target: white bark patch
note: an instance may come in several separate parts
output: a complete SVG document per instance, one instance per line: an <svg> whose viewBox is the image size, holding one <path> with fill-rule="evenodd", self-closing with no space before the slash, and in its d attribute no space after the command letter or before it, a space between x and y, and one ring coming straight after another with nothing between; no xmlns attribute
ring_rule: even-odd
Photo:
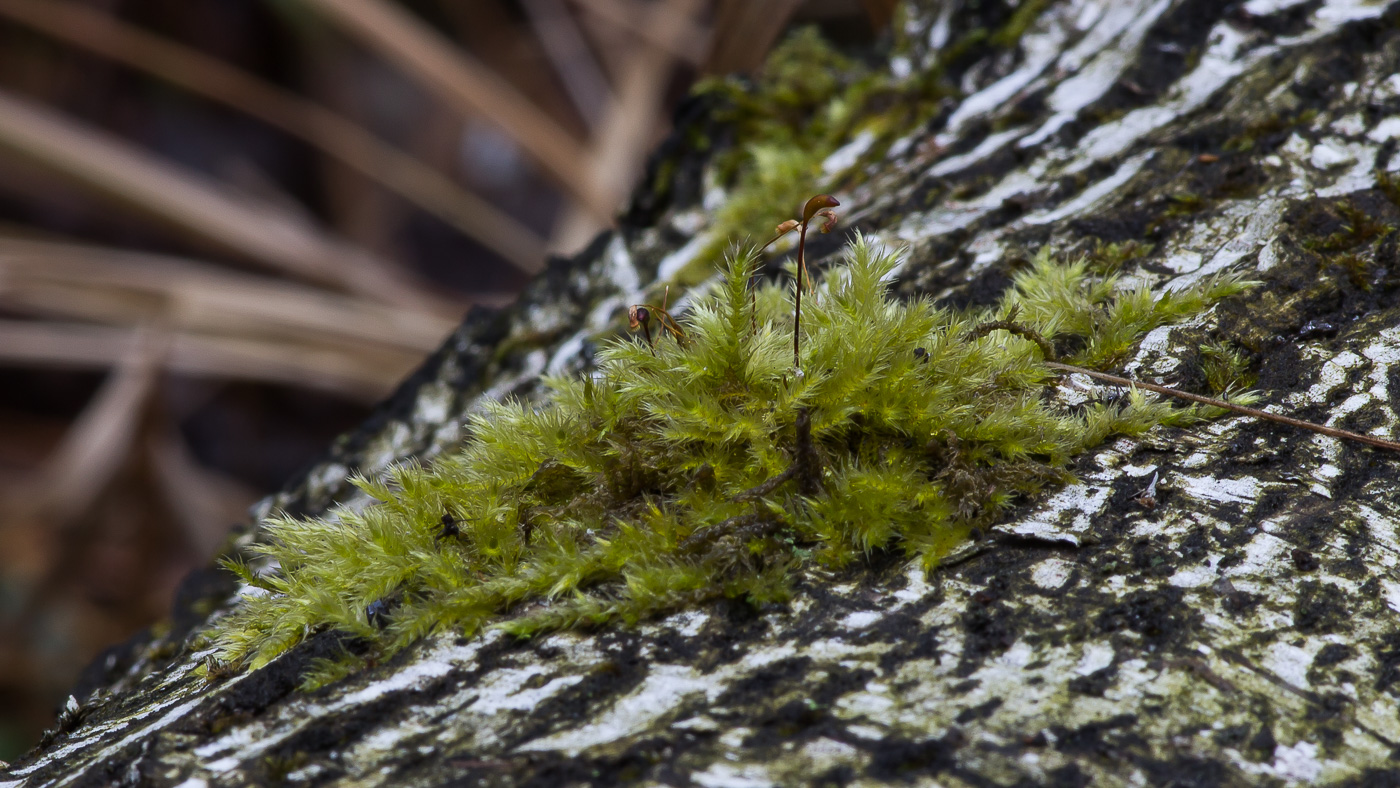
<svg viewBox="0 0 1400 788"><path fill-rule="evenodd" d="M1316 168L1324 170L1355 162L1355 156L1344 147L1344 142L1337 140L1324 140L1313 147L1310 158L1310 163Z"/></svg>
<svg viewBox="0 0 1400 788"><path fill-rule="evenodd" d="M853 763L861 760L861 752L850 745L825 737L821 737L804 746L800 752L800 756L807 761L808 773L819 774L840 766Z"/></svg>
<svg viewBox="0 0 1400 788"><path fill-rule="evenodd" d="M1073 199L1053 210L1046 212L1038 212L1024 218L1025 224L1036 225L1046 224L1084 213L1106 201L1111 195L1133 178L1153 156L1153 152L1145 152L1130 158L1122 163L1113 174L1090 186Z"/></svg>
<svg viewBox="0 0 1400 788"><path fill-rule="evenodd" d="M872 131L866 130L856 135L852 140L836 150L824 160L821 166L824 173L829 177L834 177L852 168L877 140L876 136Z"/></svg>
<svg viewBox="0 0 1400 788"><path fill-rule="evenodd" d="M1244 11L1253 16L1268 16L1303 4L1309 0L1248 0L1244 6Z"/></svg>
<svg viewBox="0 0 1400 788"><path fill-rule="evenodd" d="M696 637L709 620L709 615L700 611L688 611L672 615L662 623L669 627L677 634L683 637Z"/></svg>
<svg viewBox="0 0 1400 788"><path fill-rule="evenodd" d="M1005 528L1011 533L1079 545L1080 535L1088 531L1092 517L1102 512L1107 503L1111 490L1106 486L1092 486L1082 483L1070 485L1056 493L1040 509L1020 522Z"/></svg>
<svg viewBox="0 0 1400 788"><path fill-rule="evenodd" d="M490 401L503 401L513 393L536 381L547 366L549 355L543 350L538 350L528 353L524 358L521 370L515 375L509 376L482 392L477 402Z"/></svg>
<svg viewBox="0 0 1400 788"><path fill-rule="evenodd" d="M1025 129L1016 128L990 135L969 152L941 160L929 169L929 174L938 177L947 176L972 166L986 159L1026 133Z"/></svg>
<svg viewBox="0 0 1400 788"><path fill-rule="evenodd" d="M950 144L969 121L983 118L1001 108L1021 94L1059 55L1068 34L1066 28L1067 14L1057 9L1055 13L1044 14L1033 29L1023 36L1020 45L1025 57L1019 68L983 89L967 97L950 116L943 133L936 138L942 145ZM1105 0L1099 0L1095 5L1102 5Z"/></svg>
<svg viewBox="0 0 1400 788"><path fill-rule="evenodd" d="M1182 588L1200 588L1208 586L1214 583L1218 576L1212 566L1196 566L1180 570L1167 579L1171 585Z"/></svg>
<svg viewBox="0 0 1400 788"><path fill-rule="evenodd" d="M642 289L641 278L629 249L622 236L618 235L610 242L604 254L605 271L604 281L619 291L625 301L630 302L639 299Z"/></svg>
<svg viewBox="0 0 1400 788"><path fill-rule="evenodd" d="M880 620L884 615L874 611L858 611L850 614L839 621L840 625L853 630L857 630L867 628Z"/></svg>
<svg viewBox="0 0 1400 788"><path fill-rule="evenodd" d="M1305 689L1309 686L1306 675L1315 655L1316 647L1312 651L1283 642L1271 644L1263 660L1263 667L1277 677L1295 687Z"/></svg>
<svg viewBox="0 0 1400 788"><path fill-rule="evenodd" d="M1119 156L1149 133L1174 120L1196 110L1248 68L1260 55L1258 50L1247 57L1241 56L1247 38L1228 24L1219 24L1211 32L1208 45L1197 66L1170 89L1169 98L1160 104L1131 111L1119 120L1107 123L1093 130L1081 140L1065 173L1072 174L1087 169L1095 163Z"/></svg>
<svg viewBox="0 0 1400 788"><path fill-rule="evenodd" d="M691 780L704 788L773 788L777 785L767 777L765 771L754 765L738 768L722 763L716 763L706 770L689 775Z"/></svg>
<svg viewBox="0 0 1400 788"><path fill-rule="evenodd" d="M1026 169L1014 171L1005 177L983 196L968 202L949 200L943 202L930 211L910 214L899 226L894 235L901 240L912 243L926 243L929 238L967 227L993 211L1000 208L1005 199L1023 193L1031 193L1044 188L1041 178L1045 173L1046 162L1036 162Z"/></svg>
<svg viewBox="0 0 1400 788"><path fill-rule="evenodd" d="M1278 745L1274 752L1272 775L1280 779L1302 783L1313 783L1320 777L1323 771L1323 765L1317 757L1318 747L1311 742L1301 741L1292 746Z"/></svg>
<svg viewBox="0 0 1400 788"><path fill-rule="evenodd" d="M1244 559L1241 563L1223 570L1222 575L1228 578L1252 578L1269 572L1272 567L1280 564L1282 558L1291 551L1292 545L1267 532L1255 528L1253 537L1246 547Z"/></svg>
<svg viewBox="0 0 1400 788"><path fill-rule="evenodd" d="M545 669L539 666L529 666L522 669L507 669L496 672L475 689L480 693L478 699L464 710L470 713L489 716L505 710L518 711L528 711L561 691L581 681L583 677L576 675L557 677L536 688L527 689L523 686L535 676L545 673Z"/></svg>
<svg viewBox="0 0 1400 788"><path fill-rule="evenodd" d="M1400 612L1400 583L1390 580L1383 579L1379 581L1382 589L1386 605L1396 612Z"/></svg>
<svg viewBox="0 0 1400 788"><path fill-rule="evenodd" d="M1400 136L1400 116L1392 116L1383 119L1365 134L1368 140L1378 143L1383 143Z"/></svg>
<svg viewBox="0 0 1400 788"><path fill-rule="evenodd" d="M1057 590L1061 588L1067 583L1075 566L1072 562L1052 558L1038 563L1032 571L1032 581L1041 588L1048 590Z"/></svg>
<svg viewBox="0 0 1400 788"><path fill-rule="evenodd" d="M1367 130L1367 124L1361 113L1354 112L1337 119L1332 123L1331 128L1334 133L1343 136L1359 136Z"/></svg>
<svg viewBox="0 0 1400 788"><path fill-rule="evenodd" d="M1331 179L1330 183L1317 189L1317 196L1324 198L1340 197L1362 190L1372 188L1375 184L1374 172L1377 148L1364 142L1351 142L1336 138L1331 138L1313 149L1313 161L1317 160L1319 150L1327 150L1323 160L1337 162L1327 167L1329 176L1345 165L1352 165L1347 171Z"/></svg>
<svg viewBox="0 0 1400 788"><path fill-rule="evenodd" d="M529 742L517 747L518 751L558 750L574 756L585 749L616 741L644 730L669 713L688 696L704 693L713 687L713 683L690 668L676 665L654 665L645 681L634 693L617 701L611 711L603 715L593 723Z"/></svg>
<svg viewBox="0 0 1400 788"><path fill-rule="evenodd" d="M1200 500L1218 503L1238 503L1249 504L1256 503L1262 491L1262 485L1258 480L1250 477L1235 479L1222 479L1210 477L1195 477L1183 475L1173 476L1172 483L1187 495Z"/></svg>
<svg viewBox="0 0 1400 788"><path fill-rule="evenodd" d="M1260 252L1277 234L1277 228L1287 204L1283 200L1264 199L1250 203L1239 201L1228 203L1207 221L1194 224L1189 239L1178 244L1163 263L1180 274L1165 285L1167 289L1178 290L1195 285L1202 279L1229 270L1250 256Z"/></svg>
<svg viewBox="0 0 1400 788"><path fill-rule="evenodd" d="M1304 393L1291 395L1288 404L1295 407L1325 401L1330 398L1335 391L1346 384L1351 371L1367 361L1363 357L1347 349L1326 361L1318 374L1317 381Z"/></svg>
<svg viewBox="0 0 1400 788"><path fill-rule="evenodd" d="M696 236L679 249L663 258L658 265L657 280L661 282L672 281L681 270L697 259L701 251L710 245L714 240L709 232Z"/></svg>
<svg viewBox="0 0 1400 788"><path fill-rule="evenodd" d="M1082 69L1077 64L1086 55L1087 51L1071 51L1060 64L1061 69L1078 70L1077 74L1061 82L1046 100L1054 114L1022 142L1023 148L1039 145L1077 117L1079 112L1106 94L1136 60L1138 51L1146 34L1171 4L1170 0L1157 0L1149 5L1138 0L1122 2L1103 16L1097 27L1105 28L1100 36L1091 36L1099 51Z"/></svg>
<svg viewBox="0 0 1400 788"><path fill-rule="evenodd" d="M1111 665L1115 654L1114 650L1111 646L1101 643L1090 643L1085 645L1082 656L1074 668L1074 674L1081 676L1086 676Z"/></svg>
<svg viewBox="0 0 1400 788"><path fill-rule="evenodd" d="M896 599L896 604L890 610L897 610L910 603L922 600L935 590L926 580L927 574L922 565L922 561L912 561L905 572L906 583L904 587L892 592L890 596Z"/></svg>

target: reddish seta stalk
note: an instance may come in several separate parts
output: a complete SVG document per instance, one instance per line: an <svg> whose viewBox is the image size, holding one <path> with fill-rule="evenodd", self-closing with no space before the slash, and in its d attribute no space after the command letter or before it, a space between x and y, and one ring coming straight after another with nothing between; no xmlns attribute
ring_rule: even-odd
<svg viewBox="0 0 1400 788"><path fill-rule="evenodd" d="M803 209L801 220L788 220L776 227L776 235L765 244L764 249L794 229L799 229L796 289L794 304L794 369L800 374L800 324L802 292L805 280L807 287L811 286L805 263L805 235L812 219L821 216L824 220L819 229L823 233L829 233L835 226L839 216L831 209L841 204L829 194L819 194L808 200Z"/></svg>

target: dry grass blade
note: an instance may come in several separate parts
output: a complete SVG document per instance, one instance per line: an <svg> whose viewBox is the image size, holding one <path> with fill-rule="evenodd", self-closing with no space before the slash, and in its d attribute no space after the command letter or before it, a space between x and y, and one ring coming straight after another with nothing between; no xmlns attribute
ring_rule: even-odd
<svg viewBox="0 0 1400 788"><path fill-rule="evenodd" d="M211 557L228 536L228 525L243 518L249 506L257 500L257 494L239 482L201 467L174 429L153 430L145 442L154 478L162 496L177 519L186 537L200 556Z"/></svg>
<svg viewBox="0 0 1400 788"><path fill-rule="evenodd" d="M883 29L889 25L893 19L898 0L861 0L874 29L878 31Z"/></svg>
<svg viewBox="0 0 1400 788"><path fill-rule="evenodd" d="M710 73L749 72L762 64L767 54L783 31L792 15L801 4L802 0L720 0L715 23L715 43L705 70Z"/></svg>
<svg viewBox="0 0 1400 788"><path fill-rule="evenodd" d="M611 222L616 205L607 192L598 188L588 176L586 150L579 142L510 85L399 6L380 0L300 0L431 88L451 106L468 115L494 121L600 221Z"/></svg>
<svg viewBox="0 0 1400 788"><path fill-rule="evenodd" d="M102 132L83 125L28 100L0 91L0 145L89 187L146 212L189 233L267 267L313 281L407 307L449 313L456 311L408 282L389 265L348 244L326 236L316 228L273 205L249 198Z"/></svg>
<svg viewBox="0 0 1400 788"><path fill-rule="evenodd" d="M171 335L163 366L171 372L202 378L262 382L321 390L371 403L383 397L421 361L421 354L370 350L356 344L345 346L297 344L265 338L211 336L177 331ZM77 369L105 369L131 345L132 330L76 323L0 320L0 364Z"/></svg>
<svg viewBox="0 0 1400 788"><path fill-rule="evenodd" d="M637 46L597 135L595 148L590 158L590 169L593 180L609 193L615 203L620 202L639 177L663 105L672 70L672 46L691 32L691 18L705 7L705 0L660 0L649 12L648 26L661 44ZM574 213L563 223L553 242L555 248L568 251L582 245L598 228L583 215Z"/></svg>
<svg viewBox="0 0 1400 788"><path fill-rule="evenodd" d="M347 345L357 343L419 353L432 352L455 327L454 319L399 308L284 281L226 271L201 263L170 257L71 244L0 238L0 305L27 312L126 325L162 320L174 330L260 336L296 343L334 342Z"/></svg>
<svg viewBox="0 0 1400 788"><path fill-rule="evenodd" d="M692 30L691 18L705 6L705 0L659 0L651 15L648 26L663 43L639 48L626 75L619 86L616 98L598 135L592 162L593 177L618 200L633 186L647 151L657 118L661 113L670 77L673 46Z"/></svg>
<svg viewBox="0 0 1400 788"><path fill-rule="evenodd" d="M179 44L125 24L104 13L63 0L0 0L0 15L37 30L246 113L303 140L471 236L523 271L533 273L543 268L544 242L532 231L485 200L457 186L451 180L407 154L378 140L359 126L334 113Z"/></svg>
<svg viewBox="0 0 1400 788"><path fill-rule="evenodd" d="M522 5L545 53L579 113L591 129L596 130L611 99L611 91L602 70L562 0L522 0Z"/></svg>
<svg viewBox="0 0 1400 788"><path fill-rule="evenodd" d="M601 20L624 29L655 46L668 50L678 59L697 67L704 65L709 49L709 31L691 19L674 15L670 10L652 5L644 6L636 0L571 0L577 5ZM671 30L679 30L678 34L670 34ZM659 22L660 29L653 26Z"/></svg>
<svg viewBox="0 0 1400 788"><path fill-rule="evenodd" d="M62 443L43 471L44 485L35 509L48 521L59 524L71 523L97 499L129 455L134 438L143 421L141 413L148 401L159 373L161 358L166 350L166 337L156 329L127 332L127 347L113 356L121 361L66 434Z"/></svg>

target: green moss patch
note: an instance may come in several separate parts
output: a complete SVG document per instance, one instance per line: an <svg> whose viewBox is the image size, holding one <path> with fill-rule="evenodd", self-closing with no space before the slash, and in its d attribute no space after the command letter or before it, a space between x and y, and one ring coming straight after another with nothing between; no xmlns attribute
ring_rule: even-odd
<svg viewBox="0 0 1400 788"><path fill-rule="evenodd" d="M695 90L719 99L716 118L744 142L717 153L714 164L717 180L729 191L723 206L712 216L711 241L675 278L676 283L691 285L712 275L730 240L756 227L772 227L788 217L813 191L838 191L861 181L863 167L882 158L896 139L926 125L937 113L943 100L960 93L955 81L959 71L986 49L1012 49L1050 4L1044 0L1031 0L1009 10L993 3L981 10L995 27L977 26L939 52L933 63L917 75L904 79L838 52L814 27L797 30L776 47L752 81L733 76L700 81ZM849 166L838 172L823 172L823 163L838 149L865 133L870 142Z"/></svg>
<svg viewBox="0 0 1400 788"><path fill-rule="evenodd" d="M679 318L684 334L647 343L624 337L604 345L599 370L590 377L549 379L545 404L490 404L472 420L470 444L428 466L400 465L385 479L356 482L376 503L313 520L282 519L267 524L267 542L254 548L274 569L258 574L239 562L230 564L251 587L238 609L215 625L222 660L259 667L315 631L339 630L361 656L323 664L308 683L325 683L439 630L471 634L493 624L521 636L564 627L627 621L725 596L761 603L785 600L806 568L844 566L878 550L901 550L933 566L977 527L990 524L1013 503L1066 479L1070 458L1114 434L1132 435L1198 415L1134 394L1070 409L1049 396L1055 380L1036 343L984 324L1012 319L1054 343L1079 364L1114 364L1151 328L1192 315L1243 285L1225 278L1167 294L1120 290L1112 278L1094 278L1085 262L1061 266L1043 253L993 308L971 313L936 308L926 300L895 301L886 289L898 258L859 238L802 308L801 370L793 367L793 324L788 288L749 286L758 255L752 251L730 258L722 283Z"/></svg>

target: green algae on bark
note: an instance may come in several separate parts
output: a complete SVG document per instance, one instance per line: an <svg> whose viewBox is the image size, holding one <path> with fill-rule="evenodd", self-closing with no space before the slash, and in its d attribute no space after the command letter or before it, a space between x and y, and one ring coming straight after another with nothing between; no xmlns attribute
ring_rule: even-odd
<svg viewBox="0 0 1400 788"><path fill-rule="evenodd" d="M443 628L470 634L493 624L521 636L552 629L638 619L726 595L756 604L787 599L796 576L808 565L842 566L881 548L921 555L929 567L1018 499L1066 479L1069 459L1113 434L1131 435L1198 416L1134 393L1117 401L1070 408L1046 396L1055 382L1035 343L1002 331L978 331L983 321L1014 318L1050 340L1081 348L1070 357L1087 364L1112 363L1152 328L1196 314L1244 285L1226 276L1160 295L1119 289L1114 278L1095 279L1083 261L1062 266L1043 252L992 310L956 313L924 300L895 301L886 290L900 257L860 237L847 249L848 264L831 269L804 313L801 368L792 367L792 322L787 290L774 286L750 287L757 252L731 256L723 283L682 317L684 337L664 337L653 346L620 338L604 347L596 375L550 379L546 404L494 403L472 419L470 444L425 468L413 462L394 468L387 479L355 482L377 503L312 520L280 519L267 524L268 542L252 548L268 559L269 572L230 563L249 586L241 606L214 626L221 659L257 668L318 629L345 633L347 658L322 665L307 684L323 684Z"/></svg>

